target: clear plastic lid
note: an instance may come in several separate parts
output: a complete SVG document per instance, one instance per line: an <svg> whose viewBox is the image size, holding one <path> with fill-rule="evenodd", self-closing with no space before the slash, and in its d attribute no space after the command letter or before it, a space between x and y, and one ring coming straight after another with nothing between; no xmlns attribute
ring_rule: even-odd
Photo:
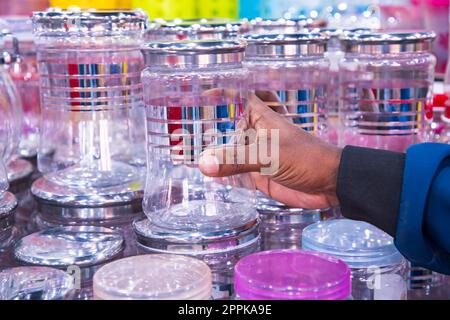
<svg viewBox="0 0 450 320"><path fill-rule="evenodd" d="M107 261L117 256L124 249L124 240L119 232L104 227L86 226L68 226L54 228L34 233L25 237L18 241L15 247L14 252L16 259L23 262L36 265L51 266L57 266L61 267L70 265L87 266L96 265Z"/></svg>
<svg viewBox="0 0 450 320"><path fill-rule="evenodd" d="M94 275L93 284L94 298L104 300L205 300L210 299L212 292L212 278L210 268L203 262L197 259L178 255L164 254L150 254L130 257L112 262L100 268Z"/></svg>
<svg viewBox="0 0 450 320"><path fill-rule="evenodd" d="M344 219L332 220L315 223L305 228L302 235L302 243L303 249L317 251L332 255L346 262L352 268L363 268L388 266L402 263L403 258L396 248L392 237L369 223Z"/></svg>
<svg viewBox="0 0 450 320"><path fill-rule="evenodd" d="M310 252L298 250L272 250L252 254L241 259L235 266L235 290L240 299L247 300L283 300L288 299L295 300L343 300L348 298L351 292L350 277L350 271L347 265L342 261L327 255L315 252Z"/></svg>
<svg viewBox="0 0 450 320"><path fill-rule="evenodd" d="M59 300L67 298L74 289L74 279L64 271L47 267L14 267L16 268L6 269L0 272L0 300Z"/></svg>

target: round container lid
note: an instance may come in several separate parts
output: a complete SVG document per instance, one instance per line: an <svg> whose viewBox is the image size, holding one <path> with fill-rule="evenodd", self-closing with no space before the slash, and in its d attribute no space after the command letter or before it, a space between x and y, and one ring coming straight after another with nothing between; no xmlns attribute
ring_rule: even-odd
<svg viewBox="0 0 450 320"><path fill-rule="evenodd" d="M148 22L148 17L143 10L139 9L131 10L107 10L85 9L78 9L76 10L51 10L39 12L34 12L32 17L34 33L38 36L50 36L83 35L96 36L105 35L119 35L140 32L146 29Z"/></svg>
<svg viewBox="0 0 450 320"><path fill-rule="evenodd" d="M94 295L95 299L110 300L171 300L175 299L180 300L205 300L210 299L212 292L212 278L210 268L203 262L197 259L179 255L159 254L150 254L130 257L118 260L105 265L96 272L93 279L93 285Z"/></svg>
<svg viewBox="0 0 450 320"><path fill-rule="evenodd" d="M74 289L74 279L64 271L47 267L14 267L16 268L6 269L0 272L0 300L60 300L66 298Z"/></svg>
<svg viewBox="0 0 450 320"><path fill-rule="evenodd" d="M25 263L37 265L65 267L71 265L77 265L81 267L95 265L105 262L115 257L123 250L124 244L124 240L120 233L110 229L102 227L90 226L67 226L54 228L38 232L27 236L18 241L14 249L14 255L16 259Z"/></svg>
<svg viewBox="0 0 450 320"><path fill-rule="evenodd" d="M170 66L174 67L181 66L206 66L216 64L237 63L243 60L246 47L246 42L238 40L227 40L223 41L217 40L198 40L194 41L160 42L146 44L141 49L143 53L146 65L151 66Z"/></svg>
<svg viewBox="0 0 450 320"><path fill-rule="evenodd" d="M240 299L261 300L271 299L326 300L340 300L347 299L351 294L350 270L344 262L325 254L296 250L274 250L265 251L249 255L241 259L235 266L235 290Z"/></svg>
<svg viewBox="0 0 450 320"><path fill-rule="evenodd" d="M369 223L344 219L319 222L311 225L303 229L302 240L302 245L303 249L317 251L329 254L344 261L352 268L359 268L380 267L398 264L403 261L403 257L396 248L392 237Z"/></svg>
<svg viewBox="0 0 450 320"><path fill-rule="evenodd" d="M314 22L314 20L301 17L297 18L286 19L282 18L276 19L265 19L258 17L250 21L251 32L258 32L256 33L271 31L277 31L282 28L287 29L293 31L300 31L306 28Z"/></svg>
<svg viewBox="0 0 450 320"><path fill-rule="evenodd" d="M248 44L246 52L247 58L256 57L270 57L274 56L293 57L300 56L323 55L327 49L328 35L311 32L309 33L285 34L257 34L245 35L242 37Z"/></svg>
<svg viewBox="0 0 450 320"><path fill-rule="evenodd" d="M434 32L429 32L420 31L416 32L362 32L344 33L341 37L341 44L344 51L354 53L380 54L407 52L417 52L430 51L432 48L433 42L436 36Z"/></svg>
<svg viewBox="0 0 450 320"><path fill-rule="evenodd" d="M176 19L170 21L160 20L156 20L148 32L151 34L157 34L162 36L173 35L182 35L186 36L191 35L197 35L208 34L212 35L219 34L223 34L228 37L237 36L242 31L243 23L226 19L198 19L186 20Z"/></svg>

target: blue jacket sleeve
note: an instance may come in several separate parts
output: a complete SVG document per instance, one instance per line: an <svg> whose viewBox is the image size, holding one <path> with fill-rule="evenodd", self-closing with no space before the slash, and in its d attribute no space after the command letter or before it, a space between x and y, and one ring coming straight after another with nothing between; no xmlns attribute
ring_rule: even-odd
<svg viewBox="0 0 450 320"><path fill-rule="evenodd" d="M425 143L412 146L407 150L403 175L403 182L400 200L400 205L395 237L395 243L399 251L414 264L445 274L450 274L450 145L431 143Z"/></svg>

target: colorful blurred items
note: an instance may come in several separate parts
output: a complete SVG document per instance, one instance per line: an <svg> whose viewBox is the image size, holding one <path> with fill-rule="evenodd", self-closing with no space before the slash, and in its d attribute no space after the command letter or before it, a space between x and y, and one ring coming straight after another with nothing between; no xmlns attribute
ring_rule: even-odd
<svg viewBox="0 0 450 320"><path fill-rule="evenodd" d="M428 137L427 141L434 142L442 142L443 134L448 135L450 134L450 132L443 133L444 131L448 131L447 127L449 126L446 120L448 120L449 110L446 111L450 106L446 106L449 104L449 95L440 93L434 95L432 103L426 104L426 111L425 115L429 123L429 132L427 133ZM447 114L447 119L444 118Z"/></svg>
<svg viewBox="0 0 450 320"><path fill-rule="evenodd" d="M131 7L131 0L50 0L50 5L53 7L58 7L64 9L71 7L89 8L104 9L128 8Z"/></svg>
<svg viewBox="0 0 450 320"><path fill-rule="evenodd" d="M199 18L197 10L197 0L181 0L183 1L175 0L132 0L132 4L133 8L141 8L145 10L149 16L149 17L153 19L158 18L169 19L194 19Z"/></svg>
<svg viewBox="0 0 450 320"><path fill-rule="evenodd" d="M423 14L418 3L419 0L384 0L379 4L380 16L380 29L385 30L424 29L424 23Z"/></svg>
<svg viewBox="0 0 450 320"><path fill-rule="evenodd" d="M238 6L239 0L197 0L198 13L199 17L206 18L225 18L238 19Z"/></svg>
<svg viewBox="0 0 450 320"><path fill-rule="evenodd" d="M450 0L418 0L420 5L420 9L424 16L424 27L428 30L433 30L436 34L436 39L433 48L433 52L436 56L437 60L436 69L436 76L441 79L444 77L445 69L447 64L449 44L449 10Z"/></svg>
<svg viewBox="0 0 450 320"><path fill-rule="evenodd" d="M268 0L240 0L239 3L239 16L240 18L244 18L253 19L258 17L262 17L263 5Z"/></svg>
<svg viewBox="0 0 450 320"><path fill-rule="evenodd" d="M0 0L0 15L30 15L34 11L38 11L45 10L49 5L49 0Z"/></svg>

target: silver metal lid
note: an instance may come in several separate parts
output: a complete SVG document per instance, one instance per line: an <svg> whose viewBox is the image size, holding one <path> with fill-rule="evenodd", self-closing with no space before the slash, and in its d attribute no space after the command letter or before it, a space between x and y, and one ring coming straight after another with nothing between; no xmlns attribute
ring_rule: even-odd
<svg viewBox="0 0 450 320"><path fill-rule="evenodd" d="M18 267L7 269L0 272L0 300L60 300L69 298L74 289L74 278L62 270L46 267L29 267Z"/></svg>
<svg viewBox="0 0 450 320"><path fill-rule="evenodd" d="M308 30L312 33L318 33L323 34L329 37L330 38L334 38L339 37L343 34L360 33L367 33L372 32L372 29L366 28L355 28L351 29L339 28L312 28Z"/></svg>
<svg viewBox="0 0 450 320"><path fill-rule="evenodd" d="M134 10L104 10L88 9L86 10L65 10L34 12L32 17L33 23L34 34L38 36L66 36L70 35L105 36L117 35L138 34L146 29L148 22L148 17L143 10L138 9Z"/></svg>
<svg viewBox="0 0 450 320"><path fill-rule="evenodd" d="M311 56L322 55L326 52L328 39L328 36L317 33L297 33L295 34L282 34L278 35L274 34L244 35L243 39L247 41L248 45L246 52L246 57L290 57Z"/></svg>
<svg viewBox="0 0 450 320"><path fill-rule="evenodd" d="M150 251L172 253L179 253L195 255L200 255L217 253L221 253L249 246L259 241L259 219L255 219L237 228L228 230L212 231L207 233L193 232L188 232L180 230L168 229L163 229L154 225L146 218L141 220L137 220L132 224L137 237L138 244Z"/></svg>
<svg viewBox="0 0 450 320"><path fill-rule="evenodd" d="M22 262L35 265L47 266L64 267L72 265L77 265L81 267L92 266L108 261L120 254L124 247L124 240L119 232L104 227L88 226L68 226L54 228L34 233L23 238L16 243L14 250L14 255L16 259Z"/></svg>
<svg viewBox="0 0 450 320"><path fill-rule="evenodd" d="M426 32L421 31L417 32L397 32L383 33L377 32L373 33L369 32L362 32L344 33L341 37L341 45L344 51L348 53L381 54L408 52L422 52L431 51L434 40L436 36L434 32Z"/></svg>
<svg viewBox="0 0 450 320"><path fill-rule="evenodd" d="M239 40L228 40L224 41L214 40L201 40L197 41L163 42L152 43L148 43L141 48L146 65L151 67L158 66L182 67L191 66L206 66L218 64L222 64L239 63L243 61L246 47L246 42Z"/></svg>
<svg viewBox="0 0 450 320"><path fill-rule="evenodd" d="M146 36L153 40L162 40L171 39L175 37L180 40L189 39L189 40L220 39L234 38L246 30L243 23L227 19L209 19L187 20L176 19L171 21L157 20L151 24Z"/></svg>
<svg viewBox="0 0 450 320"><path fill-rule="evenodd" d="M286 19L282 18L278 19L265 19L258 17L250 20L250 27L252 33L269 32L273 29L277 30L284 29L291 32L301 31L307 27L314 22L314 20L301 17L299 18Z"/></svg>

